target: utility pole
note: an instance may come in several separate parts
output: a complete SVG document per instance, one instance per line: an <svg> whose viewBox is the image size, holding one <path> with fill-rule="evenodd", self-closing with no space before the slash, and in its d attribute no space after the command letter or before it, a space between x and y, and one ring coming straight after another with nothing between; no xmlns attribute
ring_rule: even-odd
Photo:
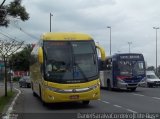
<svg viewBox="0 0 160 119"><path fill-rule="evenodd" d="M51 17L53 16L50 12L50 33L51 31Z"/></svg>
<svg viewBox="0 0 160 119"><path fill-rule="evenodd" d="M128 42L129 48L129 54L130 52L130 46L132 43L133 42Z"/></svg>
<svg viewBox="0 0 160 119"><path fill-rule="evenodd" d="M154 27L152 28L156 30L156 76L157 74L157 30L160 28L158 27Z"/></svg>
<svg viewBox="0 0 160 119"><path fill-rule="evenodd" d="M110 29L110 56L111 54L111 26L108 26L106 27Z"/></svg>

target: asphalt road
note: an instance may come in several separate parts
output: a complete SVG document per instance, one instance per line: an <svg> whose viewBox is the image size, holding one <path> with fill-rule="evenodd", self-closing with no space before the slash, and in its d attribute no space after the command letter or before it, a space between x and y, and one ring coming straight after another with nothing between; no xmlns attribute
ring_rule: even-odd
<svg viewBox="0 0 160 119"><path fill-rule="evenodd" d="M16 114L18 117L18 119L25 119L30 118L45 119L49 118L54 119L59 118L57 119L64 118L62 119L69 118L67 119L74 118L82 118L84 117L80 114L86 113L90 114L90 113L94 114L95 113L124 113L130 113L134 114L141 113L160 113L160 88L143 88L139 87L135 92L131 92L123 90L119 91L108 91L104 89L101 89L101 99L96 101L91 101L91 103L87 106L82 105L82 104L77 102L71 103L63 103L53 104L47 107L42 105L42 104L39 98L33 96L32 92L30 88L19 88L22 92L17 101L13 109L13 114ZM92 117L93 119L93 114Z"/></svg>

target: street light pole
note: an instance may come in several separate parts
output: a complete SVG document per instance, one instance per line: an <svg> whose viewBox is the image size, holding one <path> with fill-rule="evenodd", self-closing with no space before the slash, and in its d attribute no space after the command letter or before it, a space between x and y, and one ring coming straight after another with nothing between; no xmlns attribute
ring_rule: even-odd
<svg viewBox="0 0 160 119"><path fill-rule="evenodd" d="M110 56L111 54L111 26L108 26L106 27L110 29Z"/></svg>
<svg viewBox="0 0 160 119"><path fill-rule="evenodd" d="M129 48L129 54L130 52L130 46L132 43L133 42L128 42Z"/></svg>
<svg viewBox="0 0 160 119"><path fill-rule="evenodd" d="M51 31L51 17L53 16L50 12L50 33Z"/></svg>
<svg viewBox="0 0 160 119"><path fill-rule="evenodd" d="M154 27L152 28L156 30L156 75L157 73L157 30L160 28L158 27Z"/></svg>

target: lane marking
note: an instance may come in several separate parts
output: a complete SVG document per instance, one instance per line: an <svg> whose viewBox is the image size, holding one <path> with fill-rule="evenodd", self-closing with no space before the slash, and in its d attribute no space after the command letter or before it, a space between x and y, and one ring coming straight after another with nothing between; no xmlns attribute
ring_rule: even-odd
<svg viewBox="0 0 160 119"><path fill-rule="evenodd" d="M133 95L140 96L144 96L146 95L138 94L134 93ZM160 100L160 97L151 97L151 98ZM147 97L148 97L148 96L147 95ZM149 97L150 97L150 96L149 95Z"/></svg>
<svg viewBox="0 0 160 119"><path fill-rule="evenodd" d="M139 113L130 109L125 109L128 111L134 113Z"/></svg>
<svg viewBox="0 0 160 119"><path fill-rule="evenodd" d="M109 102L101 100L102 99L97 99L100 101L104 103L109 104Z"/></svg>
<svg viewBox="0 0 160 119"><path fill-rule="evenodd" d="M115 107L122 108L122 106L116 105L114 105Z"/></svg>
<svg viewBox="0 0 160 119"><path fill-rule="evenodd" d="M109 104L109 102L100 100L103 102L107 104Z"/></svg>
<svg viewBox="0 0 160 119"><path fill-rule="evenodd" d="M10 115L13 110L13 106L14 106L16 101L21 93L21 91L19 89L15 88L14 89L18 91L18 92L16 96L13 100L7 111L5 116L2 117L2 119L10 119Z"/></svg>
<svg viewBox="0 0 160 119"><path fill-rule="evenodd" d="M158 97L152 97L152 98L160 100L160 98Z"/></svg>
<svg viewBox="0 0 160 119"><path fill-rule="evenodd" d="M115 105L117 104L113 105L115 107L124 109L132 113L139 113L130 109L125 108L119 105ZM107 104L111 104L109 102L98 99L100 101Z"/></svg>
<svg viewBox="0 0 160 119"><path fill-rule="evenodd" d="M139 96L143 96L145 95L139 94L134 93L133 95Z"/></svg>

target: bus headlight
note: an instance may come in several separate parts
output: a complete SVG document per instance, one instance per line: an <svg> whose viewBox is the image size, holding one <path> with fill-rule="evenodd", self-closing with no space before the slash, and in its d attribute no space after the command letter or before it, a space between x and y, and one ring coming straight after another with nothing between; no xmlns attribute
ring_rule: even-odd
<svg viewBox="0 0 160 119"><path fill-rule="evenodd" d="M64 90L52 87L47 87L48 90L55 92L63 93L64 91Z"/></svg>
<svg viewBox="0 0 160 119"><path fill-rule="evenodd" d="M139 85L142 85L146 83L146 77L144 77L139 83Z"/></svg>
<svg viewBox="0 0 160 119"><path fill-rule="evenodd" d="M88 88L92 90L97 88L98 86L99 88L99 84L94 85L89 87Z"/></svg>
<svg viewBox="0 0 160 119"><path fill-rule="evenodd" d="M121 83L125 83L123 80L119 79L118 78L118 82Z"/></svg>

